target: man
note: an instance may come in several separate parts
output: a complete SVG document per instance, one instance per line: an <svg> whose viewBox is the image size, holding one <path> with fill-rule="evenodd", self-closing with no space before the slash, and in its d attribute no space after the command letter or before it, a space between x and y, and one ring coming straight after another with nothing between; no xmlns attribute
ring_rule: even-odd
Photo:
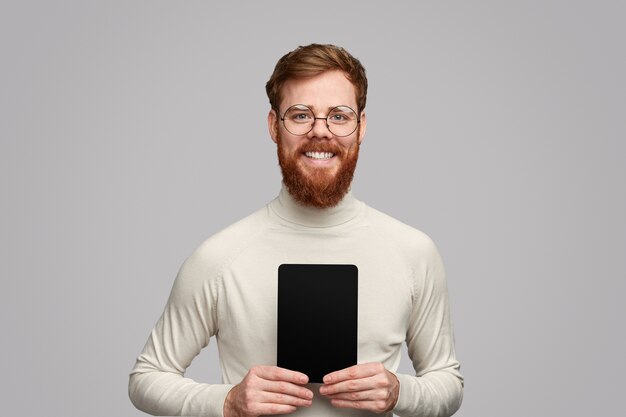
<svg viewBox="0 0 626 417"><path fill-rule="evenodd" d="M278 197L262 209L206 240L182 265L165 308L131 374L129 392L134 406L149 413L164 415L192 415L232 417L286 414L321 416L365 416L373 413L406 416L450 416L461 406L463 382L455 356L443 267L435 245L426 235L365 205L353 197L350 186L366 128L365 112L367 81L362 64L341 47L314 44L292 51L280 59L266 87L271 106L268 118L269 134L276 144L284 185ZM277 268L283 264L352 264L358 266L358 365L328 373L321 384L308 384L308 375L276 366L277 334ZM213 335L217 337L224 384L202 384L183 377L184 371ZM406 342L416 375L397 374L402 342Z"/></svg>

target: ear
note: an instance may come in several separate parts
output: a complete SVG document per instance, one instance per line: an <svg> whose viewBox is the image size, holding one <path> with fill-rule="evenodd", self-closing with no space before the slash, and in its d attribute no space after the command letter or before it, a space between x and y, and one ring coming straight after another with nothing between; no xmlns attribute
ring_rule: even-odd
<svg viewBox="0 0 626 417"><path fill-rule="evenodd" d="M278 117L275 110L273 109L272 108L268 114L268 127L269 133L271 138L274 143L278 143L278 136L279 138L278 131L279 127L278 122Z"/></svg>
<svg viewBox="0 0 626 417"><path fill-rule="evenodd" d="M358 143L361 144L364 138L366 131L366 115L364 111L361 112L359 127L359 130Z"/></svg>

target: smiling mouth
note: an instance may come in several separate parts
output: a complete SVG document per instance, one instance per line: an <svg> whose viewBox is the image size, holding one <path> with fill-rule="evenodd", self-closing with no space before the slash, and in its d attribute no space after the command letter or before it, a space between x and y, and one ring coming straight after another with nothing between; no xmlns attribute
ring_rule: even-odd
<svg viewBox="0 0 626 417"><path fill-rule="evenodd" d="M319 160L327 160L332 158L335 154L330 152L304 152L305 156L312 159Z"/></svg>

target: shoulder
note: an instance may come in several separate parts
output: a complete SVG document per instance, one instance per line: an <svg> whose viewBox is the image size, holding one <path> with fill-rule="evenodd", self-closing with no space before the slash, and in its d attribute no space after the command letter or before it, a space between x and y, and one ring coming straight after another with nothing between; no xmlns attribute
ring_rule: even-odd
<svg viewBox="0 0 626 417"><path fill-rule="evenodd" d="M385 244L395 252L411 270L413 291L417 293L423 293L426 288L428 292L445 288L445 274L443 262L437 247L433 240L427 234L388 215L368 206L367 208L370 226L380 238L385 240Z"/></svg>
<svg viewBox="0 0 626 417"><path fill-rule="evenodd" d="M422 231L399 220L372 207L367 206L367 216L368 222L372 230L388 240L388 242L402 251L414 254L419 253L425 255L431 255L437 252L437 248L431 237Z"/></svg>
<svg viewBox="0 0 626 417"><path fill-rule="evenodd" d="M225 263L250 241L269 227L269 220L267 210L267 206L264 207L221 230L208 238L199 245L190 257L198 262L208 262L214 265Z"/></svg>
<svg viewBox="0 0 626 417"><path fill-rule="evenodd" d="M222 271L239 252L243 248L269 227L269 223L266 205L248 216L232 224L211 236L202 242L183 263L178 274L176 281L181 284L195 286L210 280L218 279Z"/></svg>

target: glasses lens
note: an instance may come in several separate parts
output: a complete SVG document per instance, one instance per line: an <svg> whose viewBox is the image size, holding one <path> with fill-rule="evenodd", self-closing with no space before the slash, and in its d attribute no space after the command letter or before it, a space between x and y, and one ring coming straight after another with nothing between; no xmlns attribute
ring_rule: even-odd
<svg viewBox="0 0 626 417"><path fill-rule="evenodd" d="M317 118L320 119L326 119L326 123L331 133L337 137L348 136L355 131L359 123L357 115L350 107L344 106L337 106L330 111L326 118ZM283 117L283 122L285 127L291 134L298 135L305 135L311 131L315 122L316 118L312 110L304 105L295 105L288 108Z"/></svg>
<svg viewBox="0 0 626 417"><path fill-rule="evenodd" d="M356 130L358 123L357 115L352 109L346 106L338 106L331 110L327 118L329 128L332 133L337 136L347 136L351 134Z"/></svg>
<svg viewBox="0 0 626 417"><path fill-rule="evenodd" d="M296 105L288 108L283 117L285 128L291 133L295 135L304 135L310 131L314 122L315 117L312 111L308 107L300 105Z"/></svg>

